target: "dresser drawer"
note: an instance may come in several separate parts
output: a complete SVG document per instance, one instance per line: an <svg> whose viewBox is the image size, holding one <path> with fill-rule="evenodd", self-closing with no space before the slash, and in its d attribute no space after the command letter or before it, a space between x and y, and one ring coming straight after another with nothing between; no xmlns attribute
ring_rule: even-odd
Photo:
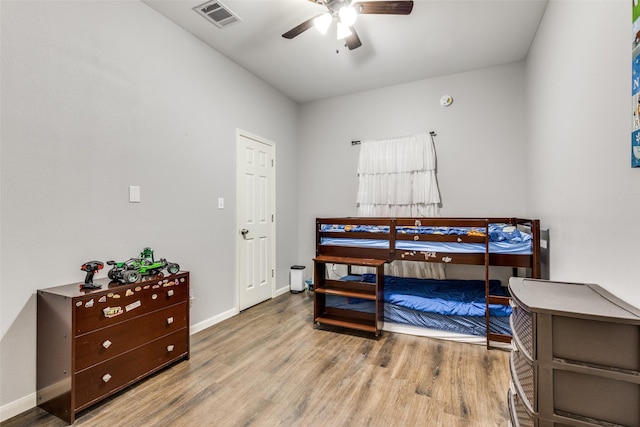
<svg viewBox="0 0 640 427"><path fill-rule="evenodd" d="M526 352L528 357L532 360L536 358L534 338L533 315L521 306L512 297L511 302L512 312L510 318L510 325L514 339L520 344L522 350Z"/></svg>
<svg viewBox="0 0 640 427"><path fill-rule="evenodd" d="M581 419L585 417L598 420L595 424L606 425L606 423L631 427L640 427L640 384L635 382L622 381L614 378L609 378L610 373L606 371L590 370L583 372L576 372L568 370L554 369L553 374L553 405L556 414L568 417ZM566 369L573 368L567 364Z"/></svg>
<svg viewBox="0 0 640 427"><path fill-rule="evenodd" d="M149 313L173 304L188 301L188 284L185 277L177 275L167 279L161 279L130 285L113 287L109 292L99 296L89 297L78 300L75 305L75 335L78 336L105 327L111 326L129 319Z"/></svg>
<svg viewBox="0 0 640 427"><path fill-rule="evenodd" d="M133 350L120 355L76 374L76 378L74 391L75 395L75 410L83 409L94 402L135 382L141 377L159 369L164 366L187 355L188 331L186 328L172 334L146 344Z"/></svg>
<svg viewBox="0 0 640 427"><path fill-rule="evenodd" d="M517 343L513 342L512 345L513 350L510 355L510 362L511 376L515 387L523 401L531 412L537 411L536 390L536 386L535 382L536 374L535 370L537 368L518 347Z"/></svg>
<svg viewBox="0 0 640 427"><path fill-rule="evenodd" d="M629 324L559 316L552 316L552 323L553 357L566 360L632 371L637 375L640 374L640 325Z"/></svg>
<svg viewBox="0 0 640 427"><path fill-rule="evenodd" d="M537 427L536 418L531 414L523 403L519 395L514 390L513 384L512 383L508 395L508 399L511 420L514 427Z"/></svg>
<svg viewBox="0 0 640 427"><path fill-rule="evenodd" d="M187 306L184 302L148 314L138 318L118 323L91 333L84 334L76 339L75 370L77 372L137 347L142 343L148 342L187 327Z"/></svg>

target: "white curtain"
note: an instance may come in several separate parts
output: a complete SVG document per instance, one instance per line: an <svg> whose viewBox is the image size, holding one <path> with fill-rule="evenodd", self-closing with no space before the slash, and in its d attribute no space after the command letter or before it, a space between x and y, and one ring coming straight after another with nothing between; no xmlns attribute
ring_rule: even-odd
<svg viewBox="0 0 640 427"><path fill-rule="evenodd" d="M435 148L429 134L424 133L411 136L381 140L366 140L361 143L358 167L359 183L357 200L359 216L388 217L422 217L439 216L440 196L436 176L436 161ZM385 266L385 273L393 276L428 278L445 278L443 264L408 261L395 261Z"/></svg>

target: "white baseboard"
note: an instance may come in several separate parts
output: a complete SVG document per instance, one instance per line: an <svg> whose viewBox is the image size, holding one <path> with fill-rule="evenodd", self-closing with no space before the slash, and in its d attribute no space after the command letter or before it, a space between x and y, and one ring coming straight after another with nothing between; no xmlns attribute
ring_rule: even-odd
<svg viewBox="0 0 640 427"><path fill-rule="evenodd" d="M290 286L285 286L285 287L278 289L275 290L275 294L274 298L290 292Z"/></svg>
<svg viewBox="0 0 640 427"><path fill-rule="evenodd" d="M208 328L214 325L232 317L240 313L237 307L195 324L190 326L190 334L192 335ZM285 294L289 292L291 287L286 286L275 290L274 298Z"/></svg>
<svg viewBox="0 0 640 427"><path fill-rule="evenodd" d="M208 328L214 325L232 317L238 314L239 312L238 308L234 308L227 311L200 322L196 324L190 326L190 334L192 335Z"/></svg>
<svg viewBox="0 0 640 427"><path fill-rule="evenodd" d="M35 392L26 396L2 406L0 406L0 422L3 422L21 413L29 410L35 407L37 402L36 394Z"/></svg>
<svg viewBox="0 0 640 427"><path fill-rule="evenodd" d="M192 335L199 332L236 315L240 313L237 307L193 325L191 325L190 330L190 334ZM286 286L275 290L275 295L272 297L274 298L278 297L287 293L290 291L290 286Z"/></svg>

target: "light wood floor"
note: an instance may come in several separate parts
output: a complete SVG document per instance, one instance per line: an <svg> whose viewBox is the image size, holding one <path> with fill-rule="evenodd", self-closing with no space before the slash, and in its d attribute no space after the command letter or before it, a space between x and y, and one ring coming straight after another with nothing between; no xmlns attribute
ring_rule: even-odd
<svg viewBox="0 0 640 427"><path fill-rule="evenodd" d="M191 359L172 366L80 414L74 425L79 426L450 426L506 426L508 418L506 394L509 382L508 352L501 350L487 350L482 346L390 333L377 340L367 335L341 330L338 334L325 328L314 329L312 323L312 295L303 293L285 295L259 305L191 337ZM5 422L1 426L61 426L66 424L37 407Z"/></svg>

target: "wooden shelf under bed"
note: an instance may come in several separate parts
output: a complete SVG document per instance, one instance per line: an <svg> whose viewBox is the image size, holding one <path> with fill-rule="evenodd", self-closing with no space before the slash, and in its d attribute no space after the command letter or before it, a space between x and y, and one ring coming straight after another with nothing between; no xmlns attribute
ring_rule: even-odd
<svg viewBox="0 0 640 427"><path fill-rule="evenodd" d="M319 256L314 259L314 323L350 328L372 333L377 337L381 335L384 313L383 303L384 281L384 268L385 260L377 259L328 256ZM326 279L326 264L335 264L351 266L359 266L372 267L376 269L376 284L341 280ZM376 301L374 313L367 313L351 310L327 307L326 302L327 295L333 295L370 300Z"/></svg>

